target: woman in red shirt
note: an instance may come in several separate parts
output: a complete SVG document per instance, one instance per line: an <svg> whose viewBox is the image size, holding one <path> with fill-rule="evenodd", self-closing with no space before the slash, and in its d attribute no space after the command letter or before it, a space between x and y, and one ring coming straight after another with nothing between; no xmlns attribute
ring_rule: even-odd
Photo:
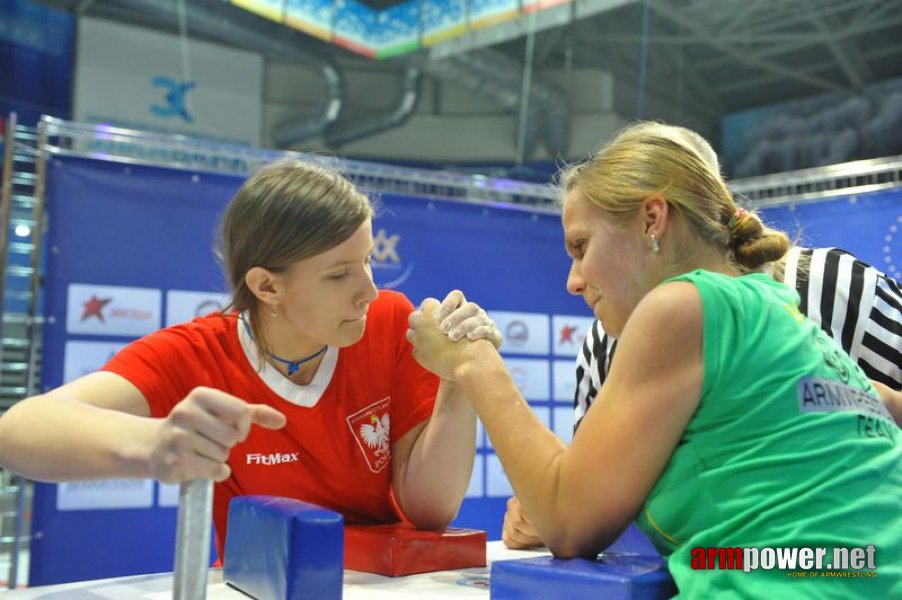
<svg viewBox="0 0 902 600"><path fill-rule="evenodd" d="M222 549L229 499L238 494L270 494L300 499L339 511L351 522L391 522L405 519L421 529L442 529L455 517L468 486L475 452L475 412L456 384L440 380L415 363L405 333L413 305L401 293L376 290L370 266L373 210L368 198L338 174L295 160L266 166L247 180L226 209L222 225L222 260L233 291L232 308L155 332L121 350L102 370L15 405L0 420L0 464L33 479L55 481L134 477L173 483L196 478L215 479L214 520ZM455 290L444 299L441 311L450 337L488 338L497 345L501 338L483 310Z"/></svg>

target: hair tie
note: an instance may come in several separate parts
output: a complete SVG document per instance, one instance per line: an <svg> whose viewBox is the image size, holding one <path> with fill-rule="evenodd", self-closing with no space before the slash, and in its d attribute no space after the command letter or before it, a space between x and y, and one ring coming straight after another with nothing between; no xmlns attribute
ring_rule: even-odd
<svg viewBox="0 0 902 600"><path fill-rule="evenodd" d="M730 219L726 225L728 229L733 229L744 217L748 215L748 211L740 206L734 214Z"/></svg>

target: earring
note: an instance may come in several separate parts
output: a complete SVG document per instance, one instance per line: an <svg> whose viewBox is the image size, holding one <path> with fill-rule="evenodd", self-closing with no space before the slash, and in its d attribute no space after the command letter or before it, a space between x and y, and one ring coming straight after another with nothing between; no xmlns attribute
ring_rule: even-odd
<svg viewBox="0 0 902 600"><path fill-rule="evenodd" d="M655 235L651 233L650 237L652 242L652 249L654 253L659 253L660 249L660 246L658 241Z"/></svg>
<svg viewBox="0 0 902 600"><path fill-rule="evenodd" d="M279 313L278 312L278 304L273 304L271 307L270 316L273 318L277 317Z"/></svg>

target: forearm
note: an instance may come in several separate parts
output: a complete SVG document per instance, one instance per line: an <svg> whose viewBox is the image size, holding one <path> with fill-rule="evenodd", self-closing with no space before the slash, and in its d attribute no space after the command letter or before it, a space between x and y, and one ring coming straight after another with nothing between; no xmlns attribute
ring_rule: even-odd
<svg viewBox="0 0 902 600"><path fill-rule="evenodd" d="M884 402L898 427L902 427L902 391L888 389L884 397Z"/></svg>
<svg viewBox="0 0 902 600"><path fill-rule="evenodd" d="M51 481L67 481L106 478L144 478L150 476L146 452L149 447L155 420L97 407L72 399L56 396L51 394L21 401L0 417L0 465L32 479Z"/></svg>
<svg viewBox="0 0 902 600"><path fill-rule="evenodd" d="M443 380L440 385L432 415L414 444L399 482L395 489L395 495L405 514L414 524L423 529L441 529L447 526L456 516L470 481L475 453L476 418L474 409L463 393L460 387L452 382Z"/></svg>
<svg viewBox="0 0 902 600"><path fill-rule="evenodd" d="M902 391L895 390L880 382L872 381L872 383L877 390L882 401L898 426L902 427Z"/></svg>
<svg viewBox="0 0 902 600"><path fill-rule="evenodd" d="M499 356L493 352L486 352L477 359L466 362L455 374L456 379L473 403L512 484L525 513L544 541L551 547L559 534L558 530L568 521L559 515L558 490L565 445L541 423L519 392Z"/></svg>

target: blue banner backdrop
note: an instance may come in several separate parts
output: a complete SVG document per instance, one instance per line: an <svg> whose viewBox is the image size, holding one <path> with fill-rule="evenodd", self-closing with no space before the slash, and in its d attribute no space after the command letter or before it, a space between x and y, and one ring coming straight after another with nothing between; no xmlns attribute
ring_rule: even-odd
<svg viewBox="0 0 902 600"><path fill-rule="evenodd" d="M225 288L212 246L220 213L241 182L240 178L68 157L51 161L47 184L49 220L46 283L43 385L46 390L99 367L117 350L139 335L217 307ZM521 389L543 420L564 438L572 424L572 363L579 341L572 333L592 320L581 300L567 295L564 286L569 266L558 217L497 205L459 203L383 194L375 228L374 277L379 285L404 291L415 304L428 296L440 296L456 286L495 315L507 337L503 350ZM35 489L30 584L35 585L171 570L175 540L175 488L148 482L40 485ZM762 210L765 220L794 234L801 229L800 244L843 247L898 278L902 260L898 230L902 223L902 190ZM481 433L473 480L455 525L485 529L492 540L500 538L501 519L510 490L489 442Z"/></svg>
<svg viewBox="0 0 902 600"><path fill-rule="evenodd" d="M78 158L53 159L47 181L49 219L45 310L49 319L44 338L43 388L50 389L100 366L114 351L145 332L178 320L177 294L193 290L191 310L210 303L194 296L225 291L224 280L211 248L220 214L241 182L239 178ZM568 295L564 287L569 264L558 217L499 205L459 203L383 194L374 228L376 243L374 274L378 284L405 292L415 304L428 296L441 296L456 286L489 310L544 314L546 329L560 320L552 315L590 316L581 300ZM149 482L116 482L108 484L38 484L35 491L30 583L34 585L171 570L175 536L174 490ZM504 476L482 436L471 490L455 525L488 530L490 539L500 539L501 521L509 488L494 480ZM533 404L543 406L550 426L554 403L550 389L539 393ZM545 347L529 357L551 363L551 331L544 331ZM556 407L569 414L572 396L560 395ZM575 346L556 362L571 363L576 350ZM543 384L550 388L547 365ZM569 428L562 418L559 428Z"/></svg>
<svg viewBox="0 0 902 600"><path fill-rule="evenodd" d="M902 188L892 190L840 197L835 199L770 208L761 211L763 219L772 226L784 230L800 245L807 247L837 247L848 251L898 280L902 278L902 204Z"/></svg>

